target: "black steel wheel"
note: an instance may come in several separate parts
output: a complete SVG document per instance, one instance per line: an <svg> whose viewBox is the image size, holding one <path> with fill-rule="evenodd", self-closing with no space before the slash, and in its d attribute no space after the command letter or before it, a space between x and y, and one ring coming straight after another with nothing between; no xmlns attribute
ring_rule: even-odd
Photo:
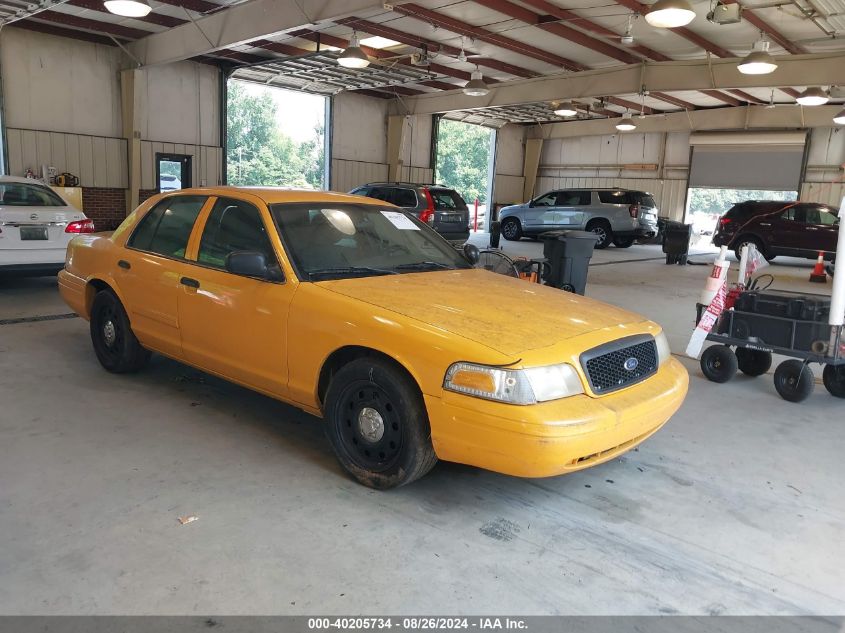
<svg viewBox="0 0 845 633"><path fill-rule="evenodd" d="M830 394L839 398L845 398L845 365L826 365L823 371L823 383Z"/></svg>
<svg viewBox="0 0 845 633"><path fill-rule="evenodd" d="M426 474L436 463L427 414L419 388L407 374L385 359L373 357L355 359L343 367L333 376L326 395L324 411L327 435L337 458L343 468L363 485L378 489L388 489L406 484Z"/></svg>
<svg viewBox="0 0 845 633"><path fill-rule="evenodd" d="M635 241L635 237L615 237L613 240L613 244L618 248L628 248L633 245Z"/></svg>
<svg viewBox="0 0 845 633"><path fill-rule="evenodd" d="M593 233L597 236L597 240L595 246L596 249L605 249L614 241L613 232L609 223L607 220L600 219L590 221L587 225L586 230Z"/></svg>
<svg viewBox="0 0 845 633"><path fill-rule="evenodd" d="M772 357L771 353L763 351L744 348L737 348L736 353L739 370L745 374L754 377L763 375L771 368L772 362Z"/></svg>
<svg viewBox="0 0 845 633"><path fill-rule="evenodd" d="M114 373L129 373L139 371L149 360L150 352L142 347L132 331L128 316L118 297L110 290L101 290L96 295L92 305L90 323L90 334L95 353L102 366L107 370Z"/></svg>
<svg viewBox="0 0 845 633"><path fill-rule="evenodd" d="M700 364L702 371L707 379L713 382L720 383L725 383L735 376L737 369L737 358L730 347L722 345L715 345L705 349L701 357Z"/></svg>
<svg viewBox="0 0 845 633"><path fill-rule="evenodd" d="M521 239L523 235L521 225L518 219L514 218L507 218L501 222L501 234L507 241L517 241Z"/></svg>
<svg viewBox="0 0 845 633"><path fill-rule="evenodd" d="M801 361L793 359L785 361L778 366L774 375L774 386L783 399L792 402L800 402L808 398L813 392L815 385L815 377L810 367Z"/></svg>

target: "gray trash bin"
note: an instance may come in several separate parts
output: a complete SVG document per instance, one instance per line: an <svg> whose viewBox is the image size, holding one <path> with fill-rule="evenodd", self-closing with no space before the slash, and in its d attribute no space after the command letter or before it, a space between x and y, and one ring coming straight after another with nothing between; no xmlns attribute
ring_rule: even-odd
<svg viewBox="0 0 845 633"><path fill-rule="evenodd" d="M692 234L692 226L681 222L673 221L666 221L663 235L662 250L666 255L666 264L675 264L686 265L690 241Z"/></svg>
<svg viewBox="0 0 845 633"><path fill-rule="evenodd" d="M572 230L552 231L539 234L544 244L544 255L547 260L547 265L545 269L544 282L548 285L582 295L585 293L589 263L591 259L597 239L596 235L591 232Z"/></svg>

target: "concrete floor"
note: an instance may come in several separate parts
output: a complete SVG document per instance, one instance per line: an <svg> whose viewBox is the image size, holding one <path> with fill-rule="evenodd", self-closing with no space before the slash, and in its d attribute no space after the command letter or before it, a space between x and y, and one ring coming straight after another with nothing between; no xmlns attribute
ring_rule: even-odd
<svg viewBox="0 0 845 633"><path fill-rule="evenodd" d="M684 361L691 373L691 392L681 411L661 432L624 458L575 474L546 480L522 480L444 462L412 486L381 494L357 485L340 472L318 421L292 408L159 357L138 376L113 376L100 369L91 350L86 323L79 318L13 323L12 318L66 314L52 279L0 280L0 614L213 614L414 613L483 614L845 614L845 481L843 405L820 388L804 405L785 404L775 393L770 376L715 385L703 379L695 361ZM693 303L710 268L663 266L657 246L597 252L587 294L642 312L665 326L675 352L683 350L692 325ZM805 282L811 262L790 260L772 267L781 288L826 289ZM535 253L541 246L528 241L504 246L511 252ZM178 516L197 515L198 521L180 526Z"/></svg>

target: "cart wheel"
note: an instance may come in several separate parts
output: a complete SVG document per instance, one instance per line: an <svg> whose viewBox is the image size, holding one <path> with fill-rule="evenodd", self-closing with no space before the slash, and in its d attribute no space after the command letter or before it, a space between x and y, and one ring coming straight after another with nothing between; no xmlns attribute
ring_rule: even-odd
<svg viewBox="0 0 845 633"><path fill-rule="evenodd" d="M561 286L561 290L572 293L576 293L575 288L572 284L563 284L565 285Z"/></svg>
<svg viewBox="0 0 845 633"><path fill-rule="evenodd" d="M765 374L770 368L772 364L772 353L744 348L737 348L736 353L739 370L749 376L755 377Z"/></svg>
<svg viewBox="0 0 845 633"><path fill-rule="evenodd" d="M815 377L809 366L798 360L786 360L777 367L774 376L774 386L783 399L792 402L800 402L808 398L813 392L815 385Z"/></svg>
<svg viewBox="0 0 845 633"><path fill-rule="evenodd" d="M823 381L826 388L831 395L840 398L845 398L845 365L826 365L823 371Z"/></svg>
<svg viewBox="0 0 845 633"><path fill-rule="evenodd" d="M700 362L701 369L707 379L713 382L720 383L724 383L730 380L736 373L738 364L737 357L729 346L721 345L714 345L704 350Z"/></svg>

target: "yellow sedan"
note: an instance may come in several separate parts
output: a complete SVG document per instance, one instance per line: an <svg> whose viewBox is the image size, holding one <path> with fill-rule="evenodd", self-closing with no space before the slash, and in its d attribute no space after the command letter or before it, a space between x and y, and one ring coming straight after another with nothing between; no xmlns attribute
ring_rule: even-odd
<svg viewBox="0 0 845 633"><path fill-rule="evenodd" d="M324 419L328 437L341 466L360 482L382 490L404 484L425 475L440 458L526 478L552 476L595 465L619 455L657 431L681 405L687 391L688 373L671 355L662 328L640 316L594 300L476 269L426 224L380 201L335 193L219 187L154 196L133 212L113 234L82 235L71 241L58 287L69 307L90 321L90 333L96 357L107 370L119 373L138 371L153 351L289 403Z"/></svg>

